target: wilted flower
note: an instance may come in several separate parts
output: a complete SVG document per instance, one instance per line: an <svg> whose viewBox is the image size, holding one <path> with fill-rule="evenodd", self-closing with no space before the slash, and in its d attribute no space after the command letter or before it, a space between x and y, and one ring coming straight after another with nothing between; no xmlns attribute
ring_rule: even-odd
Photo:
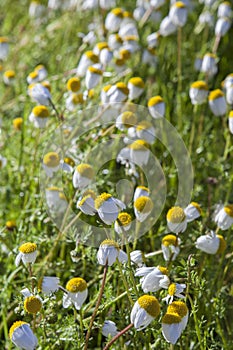
<svg viewBox="0 0 233 350"><path fill-rule="evenodd" d="M182 293L186 287L186 284L172 283L171 283L168 288L168 295L162 300L165 300L167 304L173 303L172 302L174 297L182 298L186 298L185 297Z"/></svg>
<svg viewBox="0 0 233 350"><path fill-rule="evenodd" d="M141 196L135 200L134 203L134 212L136 217L139 222L142 222L146 220L146 219L150 214L153 208L153 203L151 199L147 196Z"/></svg>
<svg viewBox="0 0 233 350"><path fill-rule="evenodd" d="M102 328L102 335L106 336L104 337L109 337L109 336L113 337L118 333L117 328L115 322L109 320L105 320L104 323L104 324Z"/></svg>
<svg viewBox="0 0 233 350"><path fill-rule="evenodd" d="M132 309L130 317L131 321L131 323L133 323L135 328L139 331L145 328L159 315L160 311L160 306L158 301L156 297L149 295L143 295L137 300Z"/></svg>
<svg viewBox="0 0 233 350"><path fill-rule="evenodd" d="M184 210L180 207L177 206L175 207L170 208L167 214L167 224L169 229L174 233L180 233L185 231L187 227L187 221L186 216Z"/></svg>
<svg viewBox="0 0 233 350"><path fill-rule="evenodd" d="M217 236L214 231L211 231L210 234L199 236L201 237L198 237L195 244L197 249L199 249L202 251L203 251L208 254L219 254L223 253L226 248L226 243L223 237L223 236L217 234Z"/></svg>
<svg viewBox="0 0 233 350"><path fill-rule="evenodd" d="M15 82L15 77L16 75L14 70L8 70L4 72L3 76L3 80L6 85L10 85L9 86L14 84Z"/></svg>
<svg viewBox="0 0 233 350"><path fill-rule="evenodd" d="M10 328L9 332L9 336L12 342L18 347L25 350L34 350L38 344L38 341L36 336L35 336L28 323L21 321L17 321L13 323L13 324Z"/></svg>
<svg viewBox="0 0 233 350"><path fill-rule="evenodd" d="M199 204L195 202L191 202L184 210L184 214L185 212L187 222L190 222L194 220L199 217L200 217L201 213L202 213L201 208Z"/></svg>
<svg viewBox="0 0 233 350"><path fill-rule="evenodd" d="M50 294L55 292L59 289L59 285L60 279L57 277L44 276L40 278L38 284L38 290L47 295L51 295Z"/></svg>
<svg viewBox="0 0 233 350"><path fill-rule="evenodd" d="M98 214L101 219L105 224L110 225L117 219L118 215L121 210L125 209L125 204L121 201L111 196L111 194L107 193L102 193L102 194L98 196L95 200L95 208Z"/></svg>
<svg viewBox="0 0 233 350"><path fill-rule="evenodd" d="M180 240L177 236L170 234L168 235L166 235L162 240L162 246L161 246L163 254L165 261L169 261L171 258L171 261L174 261L179 253L180 252L179 243L180 245Z"/></svg>
<svg viewBox="0 0 233 350"><path fill-rule="evenodd" d="M28 262L29 263L33 264L35 262L37 255L37 245L34 243L29 242L22 244L19 248L19 253L16 257L15 262L16 266L19 266L21 259L25 266Z"/></svg>
<svg viewBox="0 0 233 350"><path fill-rule="evenodd" d="M68 292L63 295L63 307L66 308L73 304L77 310L80 310L88 295L87 283L84 279L77 277L75 277L68 281L66 285L66 289Z"/></svg>
<svg viewBox="0 0 233 350"><path fill-rule="evenodd" d="M163 288L167 288L170 283L170 281L168 277L168 272L167 268L159 266L155 267L142 267L137 269L135 275L136 276L142 276L141 280L140 278L140 284L141 282L142 289L145 293L150 292L155 292Z"/></svg>
<svg viewBox="0 0 233 350"><path fill-rule="evenodd" d="M220 116L225 115L227 110L227 106L225 98L223 93L220 89L216 89L216 90L211 91L208 97L209 102L209 106L212 112L215 116Z"/></svg>
<svg viewBox="0 0 233 350"><path fill-rule="evenodd" d="M94 171L92 166L88 164L82 163L77 166L73 175L73 184L74 188L82 189L90 184L92 180L94 177Z"/></svg>
<svg viewBox="0 0 233 350"><path fill-rule="evenodd" d="M186 24L188 12L186 6L183 2L179 1L176 1L171 7L169 13L169 17L174 25L178 27L182 27Z"/></svg>
<svg viewBox="0 0 233 350"><path fill-rule="evenodd" d="M50 152L46 154L45 154L42 165L48 177L52 177L53 175L53 173L57 172L60 168L60 160L59 155L55 152Z"/></svg>
<svg viewBox="0 0 233 350"><path fill-rule="evenodd" d="M189 91L189 95L192 103L194 105L198 104L198 105L203 103L206 101L208 94L208 85L203 81L197 81L193 83L192 83Z"/></svg>
<svg viewBox="0 0 233 350"><path fill-rule="evenodd" d="M46 127L46 124L49 118L50 113L47 107L43 105L39 105L35 107L34 107L32 111L29 116L29 121L34 123L34 126L37 128L42 128Z"/></svg>
<svg viewBox="0 0 233 350"><path fill-rule="evenodd" d="M155 96L151 98L150 98L148 102L148 108L150 113L152 117L156 119L159 118L164 117L165 111L165 104L163 98L160 96Z"/></svg>

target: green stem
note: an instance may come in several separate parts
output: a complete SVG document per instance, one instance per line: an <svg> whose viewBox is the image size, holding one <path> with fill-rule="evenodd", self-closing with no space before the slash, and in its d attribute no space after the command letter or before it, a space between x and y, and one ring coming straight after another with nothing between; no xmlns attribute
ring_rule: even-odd
<svg viewBox="0 0 233 350"><path fill-rule="evenodd" d="M123 283L127 293L128 298L131 304L134 305L134 301L132 299L129 289L128 284L122 269L122 266L118 259L117 258L117 262L121 276Z"/></svg>
<svg viewBox="0 0 233 350"><path fill-rule="evenodd" d="M136 282L135 281L133 272L132 267L130 255L129 243L127 241L126 243L126 249L128 260L128 266L130 275L131 283L132 281L134 291L137 297L138 298L139 298L139 294L137 288Z"/></svg>
<svg viewBox="0 0 233 350"><path fill-rule="evenodd" d="M198 322L197 313L195 309L193 301L190 295L187 296L191 305L191 306L193 313L194 320L196 333L197 335L198 340L200 347L201 350L205 350L202 344L202 341L201 334Z"/></svg>

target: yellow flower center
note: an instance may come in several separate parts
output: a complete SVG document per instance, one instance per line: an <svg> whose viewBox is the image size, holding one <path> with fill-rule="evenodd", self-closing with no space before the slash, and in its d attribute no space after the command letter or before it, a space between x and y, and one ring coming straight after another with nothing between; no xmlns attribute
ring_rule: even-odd
<svg viewBox="0 0 233 350"><path fill-rule="evenodd" d="M88 89L88 98L93 98L95 94L94 89L90 89L89 91Z"/></svg>
<svg viewBox="0 0 233 350"><path fill-rule="evenodd" d="M98 56L93 53L93 51L87 51L85 54L89 60L90 59L93 63L98 63L99 61L99 60Z"/></svg>
<svg viewBox="0 0 233 350"><path fill-rule="evenodd" d="M124 41L138 41L138 37L134 35L129 35L124 37Z"/></svg>
<svg viewBox="0 0 233 350"><path fill-rule="evenodd" d="M11 79L15 78L15 71L11 70L8 70L4 72L4 76L7 78Z"/></svg>
<svg viewBox="0 0 233 350"><path fill-rule="evenodd" d="M104 192L95 199L95 208L98 209L100 208L105 201L112 197L111 194Z"/></svg>
<svg viewBox="0 0 233 350"><path fill-rule="evenodd" d="M38 105L40 106L37 106L33 108L32 113L33 113L35 117L44 118L48 118L49 116L49 111L47 107L43 105Z"/></svg>
<svg viewBox="0 0 233 350"><path fill-rule="evenodd" d="M103 241L102 242L100 245L101 246L105 246L114 247L118 250L119 250L119 246L116 241L109 239L107 239Z"/></svg>
<svg viewBox="0 0 233 350"><path fill-rule="evenodd" d="M180 1L176 1L178 2L175 2L173 6L177 7L178 8L185 8L186 7L184 3Z"/></svg>
<svg viewBox="0 0 233 350"><path fill-rule="evenodd" d="M149 194L149 189L147 187L143 186L138 186L136 187L142 190L147 191Z"/></svg>
<svg viewBox="0 0 233 350"><path fill-rule="evenodd" d="M39 71L43 69L45 69L45 67L44 66L40 64L41 65L37 65L34 70L35 71Z"/></svg>
<svg viewBox="0 0 233 350"><path fill-rule="evenodd" d="M36 251L37 247L38 246L34 243L29 242L22 244L19 248L19 250L21 253L28 254Z"/></svg>
<svg viewBox="0 0 233 350"><path fill-rule="evenodd" d="M202 210L200 206L197 202L191 202L191 205L195 207L198 211L201 215L202 214Z"/></svg>
<svg viewBox="0 0 233 350"><path fill-rule="evenodd" d="M154 317L154 318L158 316L160 312L160 306L158 301L156 297L149 295L143 295L137 300L140 307L144 309L150 316Z"/></svg>
<svg viewBox="0 0 233 350"><path fill-rule="evenodd" d="M81 164L79 164L76 168L76 170L80 175L89 179L92 179L94 176L94 171L91 165L83 163Z"/></svg>
<svg viewBox="0 0 233 350"><path fill-rule="evenodd" d="M133 112L129 111L124 111L126 112L123 112L121 116L121 120L125 127L129 128L130 127L133 125L135 125L137 121L137 117L136 116Z"/></svg>
<svg viewBox="0 0 233 350"><path fill-rule="evenodd" d="M229 215L231 217L233 217L233 204L230 204L226 206L225 205L224 210L228 216Z"/></svg>
<svg viewBox="0 0 233 350"><path fill-rule="evenodd" d="M0 37L0 44L3 43L7 43L9 41L7 37Z"/></svg>
<svg viewBox="0 0 233 350"><path fill-rule="evenodd" d="M181 207L175 206L177 207L173 207L168 211L167 215L167 219L169 222L176 223L180 223L184 221L186 216L185 215L184 211Z"/></svg>
<svg viewBox="0 0 233 350"><path fill-rule="evenodd" d="M50 152L46 154L43 159L43 163L47 166L50 167L54 168L52 167L56 167L58 166L60 161L59 156L56 152Z"/></svg>
<svg viewBox="0 0 233 350"><path fill-rule="evenodd" d="M168 289L168 293L170 296L174 296L174 295L176 291L176 285L177 284L173 283L169 285Z"/></svg>
<svg viewBox="0 0 233 350"><path fill-rule="evenodd" d="M125 60L123 58L119 58L115 60L115 64L118 66L123 66L125 64ZM129 94L127 93L129 92L125 93L125 94Z"/></svg>
<svg viewBox="0 0 233 350"><path fill-rule="evenodd" d="M128 18L133 18L133 17L132 13L128 11L124 11L123 13L123 17Z"/></svg>
<svg viewBox="0 0 233 350"><path fill-rule="evenodd" d="M168 306L167 311L167 312L172 314L175 313L179 315L182 318L187 315L188 311L188 309L185 303L181 301L174 301Z"/></svg>
<svg viewBox="0 0 233 350"><path fill-rule="evenodd" d="M94 200L96 197L96 195L94 191L92 190L86 190L83 194L83 196L85 196L90 195Z"/></svg>
<svg viewBox="0 0 233 350"><path fill-rule="evenodd" d="M158 95L159 96L155 96L149 99L148 103L148 107L153 107L153 106L163 102L163 98L162 97Z"/></svg>
<svg viewBox="0 0 233 350"><path fill-rule="evenodd" d="M87 195L85 196L78 202L78 206L80 206L80 207L85 203L88 198L91 198L91 195Z"/></svg>
<svg viewBox="0 0 233 350"><path fill-rule="evenodd" d="M128 83L129 83L135 86L143 89L145 85L143 81L140 77L134 77L130 79Z"/></svg>
<svg viewBox="0 0 233 350"><path fill-rule="evenodd" d="M21 326L25 324L29 324L23 321L17 321L15 322L14 322L10 328L9 332L9 336L11 340L13 335L13 334L15 330L16 329Z"/></svg>
<svg viewBox="0 0 233 350"><path fill-rule="evenodd" d="M41 83L46 89L47 87L47 90L51 92L51 86L49 82L48 81L44 81Z"/></svg>
<svg viewBox="0 0 233 350"><path fill-rule="evenodd" d="M149 197L145 196L140 196L142 197L137 198L134 203L134 207L136 208L138 212L143 213L148 213L152 211L153 207L153 203L151 199Z"/></svg>
<svg viewBox="0 0 233 350"><path fill-rule="evenodd" d="M87 284L85 280L81 278L73 278L67 282L66 287L67 290L72 293L82 292L86 290L87 288Z"/></svg>
<svg viewBox="0 0 233 350"><path fill-rule="evenodd" d="M168 269L166 267L158 266L158 269L163 273L161 274L168 275Z"/></svg>
<svg viewBox="0 0 233 350"><path fill-rule="evenodd" d="M42 303L40 299L35 296L28 296L30 297L26 297L24 303L24 309L29 313L35 314L40 311L42 307Z"/></svg>
<svg viewBox="0 0 233 350"><path fill-rule="evenodd" d="M123 10L120 8L115 8L110 12L112 13L116 16L122 18L123 16Z"/></svg>
<svg viewBox="0 0 233 350"><path fill-rule="evenodd" d="M64 163L65 163L73 167L74 167L75 163L73 159L69 157L65 157L64 159Z"/></svg>
<svg viewBox="0 0 233 350"><path fill-rule="evenodd" d="M231 110L229 114L229 118L232 118L233 116L233 110Z"/></svg>
<svg viewBox="0 0 233 350"><path fill-rule="evenodd" d="M108 90L113 86L109 84L109 85L104 86L102 90L105 92L106 92L110 91Z"/></svg>
<svg viewBox="0 0 233 350"><path fill-rule="evenodd" d="M70 78L67 83L67 89L73 92L77 92L80 88L80 79L76 77L72 77L74 78Z"/></svg>
<svg viewBox="0 0 233 350"><path fill-rule="evenodd" d="M131 215L126 212L121 212L118 216L117 221L118 219L118 223L121 225L119 226L125 226L129 225L132 221L132 219Z"/></svg>
<svg viewBox="0 0 233 350"><path fill-rule="evenodd" d="M58 187L54 186L48 188L45 190L50 191L60 191L60 189Z"/></svg>
<svg viewBox="0 0 233 350"><path fill-rule="evenodd" d="M162 323L169 324L173 324L180 323L182 319L181 320L181 316L180 316L176 313L167 313L163 316L162 321Z"/></svg>
<svg viewBox="0 0 233 350"><path fill-rule="evenodd" d="M67 199L64 193L63 192L59 192L59 197L62 201L63 200L67 201Z"/></svg>
<svg viewBox="0 0 233 350"><path fill-rule="evenodd" d="M16 130L21 130L21 129L23 122L23 118L19 117L17 119L16 117L13 121L13 125Z"/></svg>
<svg viewBox="0 0 233 350"><path fill-rule="evenodd" d="M148 121L145 120L141 122L137 125L137 131L142 131L148 129L152 127L152 124Z"/></svg>
<svg viewBox="0 0 233 350"><path fill-rule="evenodd" d="M131 52L129 50L125 49L121 49L119 53L120 57L120 58L125 60L130 58L131 54Z"/></svg>
<svg viewBox="0 0 233 350"><path fill-rule="evenodd" d="M142 140L137 140L135 141L131 144L128 146L135 151L147 151L146 147L147 148L149 148L149 144L146 141Z"/></svg>
<svg viewBox="0 0 233 350"><path fill-rule="evenodd" d="M194 88L202 90L208 90L208 84L207 86L206 82L202 81L195 81L195 82L191 84L191 88Z"/></svg>
<svg viewBox="0 0 233 350"><path fill-rule="evenodd" d="M34 79L38 77L38 72L36 71L34 71L30 73L29 76L31 79Z"/></svg>
<svg viewBox="0 0 233 350"><path fill-rule="evenodd" d="M178 246L178 240L176 236L171 234L168 235L167 235L162 239L162 243L164 246L168 246L172 245L174 246Z"/></svg>
<svg viewBox="0 0 233 350"><path fill-rule="evenodd" d="M212 53L207 53L204 55L215 59L216 57L216 55Z"/></svg>
<svg viewBox="0 0 233 350"><path fill-rule="evenodd" d="M78 94L72 94L72 103L76 105L78 104L82 104L84 102L83 95L82 93Z"/></svg>
<svg viewBox="0 0 233 350"><path fill-rule="evenodd" d="M104 48L108 48L108 43L106 42L98 42L100 43L96 43L98 44L96 45L99 50L100 51L104 49Z"/></svg>
<svg viewBox="0 0 233 350"><path fill-rule="evenodd" d="M223 236L221 235L217 235L217 236L219 239L219 247L217 251L217 254L221 254L225 251L226 247L226 242Z"/></svg>
<svg viewBox="0 0 233 350"><path fill-rule="evenodd" d="M220 98L224 96L223 92L219 89L217 89L212 91L211 91L208 97L208 98L210 101L214 100L218 98Z"/></svg>
<svg viewBox="0 0 233 350"><path fill-rule="evenodd" d="M103 74L102 70L99 69L95 67L91 66L87 69L91 72L91 73L99 75L102 75Z"/></svg>
<svg viewBox="0 0 233 350"><path fill-rule="evenodd" d="M16 221L14 220L9 220L11 221L7 221L6 224L6 228L11 229L17 228L16 227Z"/></svg>

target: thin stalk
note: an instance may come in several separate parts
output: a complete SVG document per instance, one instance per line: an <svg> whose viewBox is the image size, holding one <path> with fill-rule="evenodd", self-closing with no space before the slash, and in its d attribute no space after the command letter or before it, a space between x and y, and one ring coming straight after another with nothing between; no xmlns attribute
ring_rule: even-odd
<svg viewBox="0 0 233 350"><path fill-rule="evenodd" d="M119 338L124 334L130 329L133 327L133 323L130 324L121 331L115 336L111 339L111 341L107 343L103 350L105 350L109 349L112 344Z"/></svg>
<svg viewBox="0 0 233 350"><path fill-rule="evenodd" d="M189 302L190 302L193 313L194 322L195 324L195 328L198 340L200 347L201 350L205 350L202 344L202 339L200 330L198 322L198 320L194 305L194 304L192 299L189 294L188 296Z"/></svg>
<svg viewBox="0 0 233 350"><path fill-rule="evenodd" d="M130 254L129 244L130 243L126 242L126 249L128 260L128 265L130 276L131 281L133 285L134 291L137 297L138 298L139 298L139 294L137 288L136 281L135 283L134 275L132 269Z"/></svg>
<svg viewBox="0 0 233 350"><path fill-rule="evenodd" d="M116 260L119 268L122 280L127 293L128 298L131 304L134 305L134 301L133 301L130 293L128 284L124 274L122 268L121 264L118 259Z"/></svg>
<svg viewBox="0 0 233 350"><path fill-rule="evenodd" d="M34 293L34 281L32 268L32 264L30 263L28 263L28 268L29 274L31 281L32 293Z"/></svg>
<svg viewBox="0 0 233 350"><path fill-rule="evenodd" d="M182 88L182 64L181 55L182 35L182 27L178 27L177 36L177 80L178 78L177 87L177 109L178 125L180 131L182 127L182 100L181 96Z"/></svg>
<svg viewBox="0 0 233 350"><path fill-rule="evenodd" d="M219 34L217 37L216 35L215 41L213 47L213 51L212 49L213 54L217 54L216 53L218 49L219 44L220 44L221 37Z"/></svg>

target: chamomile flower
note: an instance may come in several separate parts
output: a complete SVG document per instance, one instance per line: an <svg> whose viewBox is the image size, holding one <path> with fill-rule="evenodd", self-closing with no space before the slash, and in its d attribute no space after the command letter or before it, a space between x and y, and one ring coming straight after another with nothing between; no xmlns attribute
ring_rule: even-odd
<svg viewBox="0 0 233 350"><path fill-rule="evenodd" d="M73 77L68 80L66 85L67 89L70 94L76 93L80 90L81 84L80 79L77 77Z"/></svg>
<svg viewBox="0 0 233 350"><path fill-rule="evenodd" d="M94 170L92 166L88 164L84 163L80 163L76 168L73 175L73 184L74 188L82 189L89 185L94 177Z"/></svg>
<svg viewBox="0 0 233 350"><path fill-rule="evenodd" d="M112 8L116 5L116 1L114 0L99 0L99 5L102 9L107 10L111 9Z"/></svg>
<svg viewBox="0 0 233 350"><path fill-rule="evenodd" d="M133 100L141 96L144 91L145 85L143 81L140 77L132 77L128 82L128 86L127 84L129 91L129 99L132 100Z"/></svg>
<svg viewBox="0 0 233 350"><path fill-rule="evenodd" d="M177 26L175 25L170 17L171 16L168 16L164 17L160 24L159 32L161 36L166 37L176 32L177 28Z"/></svg>
<svg viewBox="0 0 233 350"><path fill-rule="evenodd" d="M68 173L72 173L74 169L75 165L75 164L74 160L70 157L66 157L60 161L60 166L62 170Z"/></svg>
<svg viewBox="0 0 233 350"><path fill-rule="evenodd" d="M5 84L9 86L14 85L15 81L16 74L14 70L8 70L4 72L3 76L3 80Z"/></svg>
<svg viewBox="0 0 233 350"><path fill-rule="evenodd" d="M105 320L102 328L102 335L106 337L110 337L109 336L113 337L118 333L117 328L115 322L114 322L110 320Z"/></svg>
<svg viewBox="0 0 233 350"><path fill-rule="evenodd" d="M180 301L173 301L172 303L168 305L167 312L170 313L177 313L181 318L182 319L181 323L181 331L182 331L186 328L188 320L189 312L187 306L184 302Z"/></svg>
<svg viewBox="0 0 233 350"><path fill-rule="evenodd" d="M73 278L67 282L66 287L67 292L63 296L63 307L66 308L73 304L76 309L80 310L88 295L87 282L83 279L78 277L74 277L76 278Z"/></svg>
<svg viewBox="0 0 233 350"><path fill-rule="evenodd" d="M93 53L97 55L100 55L101 51L106 48L108 48L108 43L106 42L98 42L94 47L93 49Z"/></svg>
<svg viewBox="0 0 233 350"><path fill-rule="evenodd" d="M202 211L200 206L199 204L195 202L191 202L184 210L184 214L185 212L187 222L190 222L201 216Z"/></svg>
<svg viewBox="0 0 233 350"><path fill-rule="evenodd" d="M160 311L160 306L158 301L156 297L149 295L143 295L137 300L132 309L130 317L131 321L134 325L137 331L143 330L145 328L159 315Z"/></svg>
<svg viewBox="0 0 233 350"><path fill-rule="evenodd" d="M0 170L5 167L7 163L7 159L4 157L0 155Z"/></svg>
<svg viewBox="0 0 233 350"><path fill-rule="evenodd" d="M47 70L44 65L40 64L36 66L34 70L34 71L38 73L39 79L39 81L43 81L47 76L48 74Z"/></svg>
<svg viewBox="0 0 233 350"><path fill-rule="evenodd" d="M186 24L187 18L188 13L186 5L181 1L176 1L171 7L169 13L169 17L174 25L177 27L182 27Z"/></svg>
<svg viewBox="0 0 233 350"><path fill-rule="evenodd" d="M226 248L226 244L225 240L222 235L215 234L214 230L213 232L212 230L209 234L203 235L197 238L195 245L197 249L199 249L204 252L208 254L219 254L223 253Z"/></svg>
<svg viewBox="0 0 233 350"><path fill-rule="evenodd" d="M44 276L40 278L38 284L38 290L47 295L50 295L51 293L55 293L59 288L60 279L58 277L52 276Z"/></svg>
<svg viewBox="0 0 233 350"><path fill-rule="evenodd" d="M116 120L116 127L120 130L122 131L131 127L136 124L137 120L137 116L133 112L129 111L125 111L119 115Z"/></svg>
<svg viewBox="0 0 233 350"><path fill-rule="evenodd" d="M229 18L225 17L220 17L217 21L215 27L215 36L219 36L222 37L227 33L231 26L231 20Z"/></svg>
<svg viewBox="0 0 233 350"><path fill-rule="evenodd" d="M149 145L146 141L140 139L135 141L128 146L130 150L130 157L131 161L141 167L147 164L149 159L150 154Z"/></svg>
<svg viewBox="0 0 233 350"><path fill-rule="evenodd" d="M145 120L144 120L137 124L136 130L136 134L138 138L143 140L150 144L153 144L155 140L155 129L151 123Z"/></svg>
<svg viewBox="0 0 233 350"><path fill-rule="evenodd" d="M45 128L47 123L49 119L50 114L49 110L46 106L42 105L37 105L39 106L34 107L32 111L29 116L29 121L33 123L36 128Z"/></svg>
<svg viewBox="0 0 233 350"><path fill-rule="evenodd" d="M84 98L83 93L71 93L66 99L66 109L71 112L75 111L78 107L84 103Z"/></svg>
<svg viewBox="0 0 233 350"><path fill-rule="evenodd" d="M233 224L233 204L228 204L228 205L221 207L221 208L217 213L214 219L220 229L225 230L229 229Z"/></svg>
<svg viewBox="0 0 233 350"><path fill-rule="evenodd" d="M50 152L44 155L43 160L42 166L44 169L48 177L52 177L54 173L56 173L60 168L60 159L58 153L54 152Z"/></svg>
<svg viewBox="0 0 233 350"><path fill-rule="evenodd" d="M230 2L226 1L225 1L220 4L219 3L217 14L218 17L226 17L230 18L232 15L232 11Z"/></svg>
<svg viewBox="0 0 233 350"><path fill-rule="evenodd" d="M21 321L17 321L13 323L13 324L10 328L9 332L9 336L11 340L15 345L21 349L28 350L33 350L37 347L38 343L37 337L35 336L28 323Z"/></svg>
<svg viewBox="0 0 233 350"><path fill-rule="evenodd" d="M228 104L233 105L233 84L231 84L231 85L227 87L226 92L226 100Z"/></svg>
<svg viewBox="0 0 233 350"><path fill-rule="evenodd" d="M111 50L118 50L122 45L123 41L119 35L120 34L110 34L108 38L108 45Z"/></svg>
<svg viewBox="0 0 233 350"><path fill-rule="evenodd" d="M116 32L119 30L123 17L123 10L120 8L115 8L112 10L107 15L105 21L105 28L111 33Z"/></svg>
<svg viewBox="0 0 233 350"><path fill-rule="evenodd" d="M46 188L45 193L46 202L48 206L49 211L54 214L57 214L64 213L68 205L68 203L63 191L57 187L53 186L51 187Z"/></svg>
<svg viewBox="0 0 233 350"><path fill-rule="evenodd" d="M119 82L114 85L108 90L107 94L109 98L109 102L111 103L118 102L123 102L127 100L129 92L129 90L125 83L121 82Z"/></svg>
<svg viewBox="0 0 233 350"><path fill-rule="evenodd" d="M13 125L14 129L20 131L22 128L23 122L23 118L21 117L17 117L19 118L14 118L13 121Z"/></svg>
<svg viewBox="0 0 233 350"><path fill-rule="evenodd" d="M87 191L87 194L86 194L78 200L77 204L77 208L81 210L84 214L94 216L96 212L95 205L95 200L96 196L94 192L90 191Z"/></svg>
<svg viewBox="0 0 233 350"><path fill-rule="evenodd" d="M40 105L50 106L51 96L49 89L40 83L35 83L37 84L33 84L29 85L28 92L28 93L32 100L36 102Z"/></svg>
<svg viewBox="0 0 233 350"><path fill-rule="evenodd" d="M194 81L196 82L192 83L189 91L189 95L191 100L191 103L194 105L198 104L198 105L203 103L207 100L208 92L208 85L203 81Z"/></svg>
<svg viewBox="0 0 233 350"><path fill-rule="evenodd" d="M105 67L112 61L113 57L113 53L108 47L101 50L101 51L99 55L99 59L101 64Z"/></svg>
<svg viewBox="0 0 233 350"><path fill-rule="evenodd" d="M223 93L220 89L216 89L216 90L211 91L208 97L209 105L210 108L212 112L215 116L220 116L225 115L227 110L227 106L225 98Z"/></svg>
<svg viewBox="0 0 233 350"><path fill-rule="evenodd" d="M170 235L166 235L162 240L162 244L161 249L162 247L163 256L165 261L170 261L168 260L174 261L179 253L180 252L180 248L179 247L180 241L179 237L175 236L176 235L168 234Z"/></svg>
<svg viewBox="0 0 233 350"><path fill-rule="evenodd" d="M206 53L202 59L201 72L205 73L211 76L215 75L216 74L218 69L217 66L216 55L211 53Z"/></svg>
<svg viewBox="0 0 233 350"><path fill-rule="evenodd" d="M170 281L168 277L168 272L167 268L159 266L157 267L142 267L137 269L135 274L136 278L138 276L142 277L140 280L141 285L144 293L153 292L155 292L163 288L167 288L170 283Z"/></svg>
<svg viewBox="0 0 233 350"><path fill-rule="evenodd" d="M167 224L169 229L174 233L180 233L185 231L187 227L187 221L186 216L184 211L181 207L178 206L170 208L167 214Z"/></svg>
<svg viewBox="0 0 233 350"><path fill-rule="evenodd" d="M131 226L132 219L131 215L126 212L123 212L119 213L118 217L114 224L114 228L115 230L118 234L122 234L124 232L129 230Z"/></svg>
<svg viewBox="0 0 233 350"><path fill-rule="evenodd" d="M77 70L76 72L79 77L84 77L86 74L88 67L93 65L94 64L99 62L99 59L97 55L92 51L86 51L82 56L80 60L78 65Z"/></svg>
<svg viewBox="0 0 233 350"><path fill-rule="evenodd" d="M118 73L118 74L122 72L127 68L126 64L126 60L122 58L117 58L112 62L112 66L115 72ZM125 98L124 96L124 102L127 99L128 93L128 92L129 91L125 90L126 91L125 95L127 95ZM111 102L115 102L114 100Z"/></svg>
<svg viewBox="0 0 233 350"><path fill-rule="evenodd" d="M34 71L30 73L27 77L27 83L29 84L33 84L38 82L39 80L39 75L37 71Z"/></svg>
<svg viewBox="0 0 233 350"><path fill-rule="evenodd" d="M133 200L135 201L140 197L144 196L149 197L150 191L148 190L150 189L144 186L137 186L134 193L134 197Z"/></svg>
<svg viewBox="0 0 233 350"><path fill-rule="evenodd" d="M135 23L132 19L133 18L127 17L127 22L130 18L130 22L128 23L124 23L126 19L126 17L125 16L122 22L118 33L123 40L124 41L127 37L132 36L136 38L139 38L137 27Z"/></svg>
<svg viewBox="0 0 233 350"><path fill-rule="evenodd" d="M112 266L115 262L119 255L119 253L120 249L118 245L114 240L106 239L100 245L97 254L97 259L99 264L101 265L105 265Z"/></svg>
<svg viewBox="0 0 233 350"><path fill-rule="evenodd" d="M141 222L145 221L148 216L149 216L153 209L153 203L151 199L147 196L141 196L134 201L134 212L136 217L139 222Z"/></svg>
<svg viewBox="0 0 233 350"><path fill-rule="evenodd" d="M97 68L94 66L89 66L86 73L85 82L86 87L88 90L92 89L100 82L103 72L101 69Z"/></svg>
<svg viewBox="0 0 233 350"><path fill-rule="evenodd" d="M125 209L125 204L121 201L118 199L114 198L111 194L107 193L104 192L95 199L95 208L100 218L105 224L110 225L117 219L120 211L124 209Z"/></svg>
<svg viewBox="0 0 233 350"><path fill-rule="evenodd" d="M29 242L22 244L19 248L19 252L17 256L16 255L15 264L18 267L21 261L21 259L24 265L25 265L29 263L33 264L35 262L37 255L38 251L37 250L37 245L34 243Z"/></svg>
<svg viewBox="0 0 233 350"><path fill-rule="evenodd" d="M28 288L24 288L26 289L21 290L21 293L24 297L24 310L28 313L35 314L39 312L42 308L42 299L38 296L34 295L30 292Z"/></svg>
<svg viewBox="0 0 233 350"><path fill-rule="evenodd" d="M168 295L162 300L165 300L167 304L171 304L174 298L174 297L181 298L185 298L185 297L182 293L186 287L186 284L172 283L171 283L168 288Z"/></svg>
<svg viewBox="0 0 233 350"><path fill-rule="evenodd" d="M228 117L228 126L231 134L233 134L233 110L231 110Z"/></svg>
<svg viewBox="0 0 233 350"><path fill-rule="evenodd" d="M0 60L6 60L7 57L9 53L9 41L7 37L0 37Z"/></svg>
<svg viewBox="0 0 233 350"><path fill-rule="evenodd" d="M164 117L165 111L165 104L163 98L160 96L155 96L151 98L150 98L148 102L148 108L150 113L152 117L156 119Z"/></svg>
<svg viewBox="0 0 233 350"><path fill-rule="evenodd" d="M139 266L137 267L142 267L144 264L144 255L142 251L140 250L135 250L131 252L130 253L130 258L131 262L132 262L137 265Z"/></svg>

